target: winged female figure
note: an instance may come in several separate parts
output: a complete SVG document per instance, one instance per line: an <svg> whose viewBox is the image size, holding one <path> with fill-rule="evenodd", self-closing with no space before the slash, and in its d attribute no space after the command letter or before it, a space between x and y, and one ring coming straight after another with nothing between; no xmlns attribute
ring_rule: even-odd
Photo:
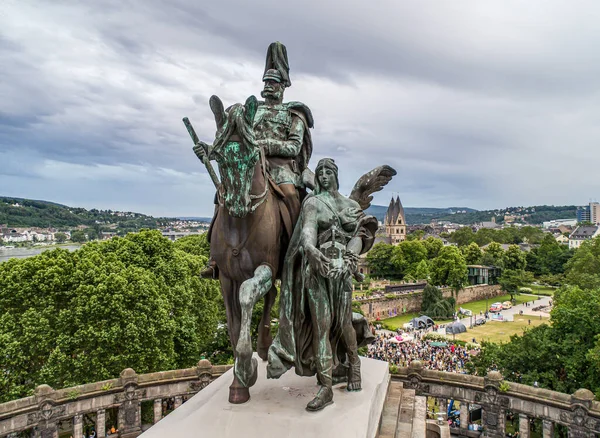
<svg viewBox="0 0 600 438"><path fill-rule="evenodd" d="M356 184L349 198L339 193L338 168L333 159L325 158L320 161L316 167L313 193L304 200L301 213L285 257L281 288L279 331L269 350L268 378L278 378L293 366L297 375L312 376L316 374L320 388L314 399L309 402L306 409L310 411L317 411L334 402L332 387L336 379L340 377L347 382L347 391L357 391L361 389L360 359L358 355L358 348L374 339L365 320L360 314L352 313L352 277L357 275L358 256L369 250L373 244L378 226L377 219L364 213L372 200L372 193L381 190L397 172L390 166L381 166L364 175Z"/></svg>

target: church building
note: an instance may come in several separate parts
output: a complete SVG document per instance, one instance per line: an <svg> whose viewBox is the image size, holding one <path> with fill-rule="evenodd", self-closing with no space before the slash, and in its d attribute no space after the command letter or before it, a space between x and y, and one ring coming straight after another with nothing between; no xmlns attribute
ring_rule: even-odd
<svg viewBox="0 0 600 438"><path fill-rule="evenodd" d="M405 215L403 207L398 196L395 200L392 196L385 218L384 223L385 231L389 240L392 245L397 245L406 239L406 226Z"/></svg>

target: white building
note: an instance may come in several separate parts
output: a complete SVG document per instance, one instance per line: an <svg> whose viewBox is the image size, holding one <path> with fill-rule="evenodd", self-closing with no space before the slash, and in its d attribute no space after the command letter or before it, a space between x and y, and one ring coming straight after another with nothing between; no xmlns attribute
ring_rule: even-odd
<svg viewBox="0 0 600 438"><path fill-rule="evenodd" d="M569 237L569 248L579 248L583 242L590 240L596 236L600 235L600 226L580 226L573 231Z"/></svg>
<svg viewBox="0 0 600 438"><path fill-rule="evenodd" d="M573 219L559 219L543 222L543 228L546 229L553 228L557 228L562 225L570 227L576 226L577 224L577 219L575 218Z"/></svg>

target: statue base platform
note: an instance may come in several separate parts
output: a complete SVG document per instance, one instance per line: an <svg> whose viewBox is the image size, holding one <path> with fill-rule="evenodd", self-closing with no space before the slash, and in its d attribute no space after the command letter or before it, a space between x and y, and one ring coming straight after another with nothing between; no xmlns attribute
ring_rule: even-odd
<svg viewBox="0 0 600 438"><path fill-rule="evenodd" d="M144 438L173 438L198 436L215 438L324 437L337 436L363 438L374 438L377 433L390 379L387 362L361 358L362 390L358 392L347 392L344 384L334 385L334 403L317 412L309 412L305 410L307 403L314 398L318 390L316 377L299 377L291 369L279 379L266 379L266 362L259 360L259 376L256 384L250 389L251 399L246 403L237 406L228 402L229 386L232 381L232 369L217 379L177 409L141 435Z"/></svg>

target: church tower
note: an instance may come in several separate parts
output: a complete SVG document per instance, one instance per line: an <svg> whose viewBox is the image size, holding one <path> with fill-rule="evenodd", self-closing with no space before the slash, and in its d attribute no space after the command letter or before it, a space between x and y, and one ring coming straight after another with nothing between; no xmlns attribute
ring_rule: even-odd
<svg viewBox="0 0 600 438"><path fill-rule="evenodd" d="M384 224L387 235L392 245L397 245L406 239L406 226L405 215L403 207L398 196L395 200L392 198L386 214Z"/></svg>

